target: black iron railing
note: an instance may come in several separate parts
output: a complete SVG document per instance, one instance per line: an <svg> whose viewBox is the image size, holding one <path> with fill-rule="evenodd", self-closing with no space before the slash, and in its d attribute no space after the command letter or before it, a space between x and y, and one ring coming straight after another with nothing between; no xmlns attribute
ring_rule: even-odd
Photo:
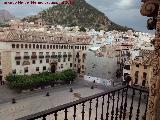
<svg viewBox="0 0 160 120"><path fill-rule="evenodd" d="M18 120L37 120L35 119L42 120L51 120L49 119L56 120L146 120L146 116L148 99L148 92L146 89L127 86L123 86L115 90L111 90L108 92L99 93L89 97L84 98L80 98L79 100L69 103L53 108L34 114L17 119Z"/></svg>

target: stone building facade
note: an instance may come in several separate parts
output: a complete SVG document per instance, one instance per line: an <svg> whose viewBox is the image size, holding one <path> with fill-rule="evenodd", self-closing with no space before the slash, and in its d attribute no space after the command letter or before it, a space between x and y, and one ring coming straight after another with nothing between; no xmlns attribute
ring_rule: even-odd
<svg viewBox="0 0 160 120"><path fill-rule="evenodd" d="M69 37L62 34L56 35L58 34L44 32L34 31L14 30L10 30L7 34L3 31L6 36L0 39L0 45L1 63L0 68L2 73L1 74L2 79L5 80L5 76L9 74L9 73L14 74L21 75L28 74L28 75L32 74L36 74L47 71L55 73L56 72L61 71L67 69L73 69L79 73L82 76L85 71L85 67L86 51L90 41L90 38L87 36L78 36L83 40L79 41L78 42L77 37L71 36L73 37Z"/></svg>

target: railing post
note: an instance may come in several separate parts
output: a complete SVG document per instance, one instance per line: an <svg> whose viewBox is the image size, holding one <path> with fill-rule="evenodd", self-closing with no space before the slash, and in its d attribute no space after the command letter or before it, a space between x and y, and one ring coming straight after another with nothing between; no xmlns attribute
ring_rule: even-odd
<svg viewBox="0 0 160 120"><path fill-rule="evenodd" d="M160 6L160 0L143 0L141 1L145 3L143 5L142 3L141 12L142 16L153 17L148 20L147 27L151 30L156 29L155 37L152 42L155 48L153 55L149 57L145 57L149 59L151 58L150 63L151 64L153 68L153 72L152 77L149 83L149 96L148 107L147 116L147 120L159 120L159 115L158 110L157 110L160 104L158 103L160 99Z"/></svg>

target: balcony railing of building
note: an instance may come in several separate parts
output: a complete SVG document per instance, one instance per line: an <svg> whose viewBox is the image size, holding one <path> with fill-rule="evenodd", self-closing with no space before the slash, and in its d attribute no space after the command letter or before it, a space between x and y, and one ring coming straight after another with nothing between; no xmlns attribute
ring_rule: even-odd
<svg viewBox="0 0 160 120"><path fill-rule="evenodd" d="M46 55L45 58L50 58L50 55Z"/></svg>
<svg viewBox="0 0 160 120"><path fill-rule="evenodd" d="M70 58L73 56L70 54L67 56Z"/></svg>
<svg viewBox="0 0 160 120"><path fill-rule="evenodd" d="M51 58L57 58L57 55L51 55Z"/></svg>
<svg viewBox="0 0 160 120"><path fill-rule="evenodd" d="M37 59L37 55L33 55L32 54L31 59Z"/></svg>
<svg viewBox="0 0 160 120"><path fill-rule="evenodd" d="M63 57L67 57L67 54L64 54Z"/></svg>
<svg viewBox="0 0 160 120"><path fill-rule="evenodd" d="M44 58L44 55L39 55L40 60L41 59Z"/></svg>
<svg viewBox="0 0 160 120"><path fill-rule="evenodd" d="M21 60L21 56L15 56L15 60Z"/></svg>
<svg viewBox="0 0 160 120"><path fill-rule="evenodd" d="M30 56L29 55L25 55L24 58L25 59L30 59Z"/></svg>
<svg viewBox="0 0 160 120"><path fill-rule="evenodd" d="M76 101L69 103L53 108L34 114L17 119L18 120L37 120L35 119L42 120L92 120L141 120L146 120L146 116L148 99L148 90L147 90L143 88L139 88L128 86L123 86L116 89L117 90L112 90L105 92L99 93L89 97L83 98L79 97L80 99Z"/></svg>
<svg viewBox="0 0 160 120"><path fill-rule="evenodd" d="M61 58L62 56L63 55L58 55L58 58Z"/></svg>

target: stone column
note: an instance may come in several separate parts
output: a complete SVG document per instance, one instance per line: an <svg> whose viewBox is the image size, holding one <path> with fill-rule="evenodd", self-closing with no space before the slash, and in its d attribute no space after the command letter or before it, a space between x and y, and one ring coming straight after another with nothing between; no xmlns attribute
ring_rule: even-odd
<svg viewBox="0 0 160 120"><path fill-rule="evenodd" d="M150 61L153 68L152 76L151 80L149 84L149 96L148 107L147 116L147 120L159 120L160 118L160 114L157 112L160 110L158 110L160 103L159 105L160 99L160 6L160 0L142 0L144 3L141 8L141 14L145 16L150 17L147 22L147 28L151 30L155 29L156 30L155 34L155 38L152 41L152 43L154 46L155 47L154 54L147 59L153 58Z"/></svg>

